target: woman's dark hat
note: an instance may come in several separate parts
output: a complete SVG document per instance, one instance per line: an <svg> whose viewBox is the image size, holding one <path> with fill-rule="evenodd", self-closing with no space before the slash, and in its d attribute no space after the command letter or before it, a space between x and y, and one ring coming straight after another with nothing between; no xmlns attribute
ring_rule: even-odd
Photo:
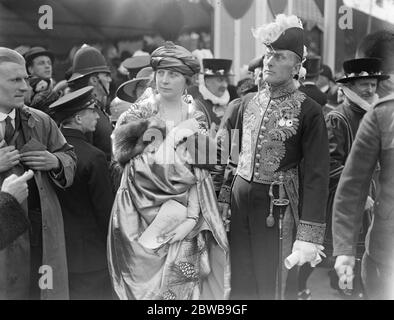
<svg viewBox="0 0 394 320"><path fill-rule="evenodd" d="M122 66L128 71L129 75L129 79L131 79L135 78L138 72L142 69L150 66L150 62L151 58L149 55L143 55L139 56L136 56L128 58L122 62Z"/></svg>
<svg viewBox="0 0 394 320"><path fill-rule="evenodd" d="M377 58L362 58L358 59L347 60L343 63L343 67L345 75L346 76L336 81L339 83L347 83L351 81L362 79L366 79L373 78L379 80L385 80L390 77L388 75L384 75L381 68L382 64L381 60Z"/></svg>
<svg viewBox="0 0 394 320"><path fill-rule="evenodd" d="M175 44L169 41L167 41L164 46L162 46L153 51L151 55L151 65L154 71L161 69L170 69L181 73L187 76L192 76L200 71L200 65L198 59L189 51L183 47Z"/></svg>
<svg viewBox="0 0 394 320"><path fill-rule="evenodd" d="M153 73L153 69L151 67L147 67L140 70L134 79L125 82L119 86L116 92L116 95L119 99L130 102L130 103L134 103L136 99L135 93L135 89L138 83L142 81L149 82L152 78Z"/></svg>
<svg viewBox="0 0 394 320"><path fill-rule="evenodd" d="M216 59L212 58L210 59L203 59L202 61L203 69L201 73L205 76L233 76L233 75L230 71L232 63L232 60L228 59Z"/></svg>
<svg viewBox="0 0 394 320"><path fill-rule="evenodd" d="M59 123L72 116L78 112L85 109L94 109L95 107L96 100L93 95L93 86L88 86L72 92L65 95L49 106L49 114Z"/></svg>

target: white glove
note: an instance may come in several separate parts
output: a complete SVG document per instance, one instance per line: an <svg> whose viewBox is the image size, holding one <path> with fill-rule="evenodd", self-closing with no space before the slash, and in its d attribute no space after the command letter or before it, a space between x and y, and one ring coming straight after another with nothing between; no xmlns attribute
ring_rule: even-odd
<svg viewBox="0 0 394 320"><path fill-rule="evenodd" d="M320 255L321 255L325 257L327 256L323 253L324 248L323 246L308 242L299 240L296 240L293 245L292 253L293 251L293 253L297 251L299 252L299 259L297 265L301 266L305 263L309 262L313 266L314 266L321 261Z"/></svg>
<svg viewBox="0 0 394 320"><path fill-rule="evenodd" d="M368 196L366 201L364 210L369 210L373 208L374 204L374 200L369 196Z"/></svg>
<svg viewBox="0 0 394 320"><path fill-rule="evenodd" d="M336 271L339 278L339 286L342 290L347 289L353 289L354 268L355 264L355 257L353 256L344 255L341 255L337 256L334 268Z"/></svg>

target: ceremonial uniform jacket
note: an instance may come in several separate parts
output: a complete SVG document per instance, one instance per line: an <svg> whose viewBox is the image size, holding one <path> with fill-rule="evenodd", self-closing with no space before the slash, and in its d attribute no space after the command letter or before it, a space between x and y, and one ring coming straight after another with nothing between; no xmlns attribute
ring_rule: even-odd
<svg viewBox="0 0 394 320"><path fill-rule="evenodd" d="M298 90L292 85L272 95L267 87L255 95L251 94L246 96L242 99L236 100L232 108L234 115L226 115L227 124L241 131L239 138L241 145L236 174L248 181L259 183L270 184L282 176L286 179L287 176L297 175L300 170L300 186L297 192L299 200L300 216L297 239L317 243L323 243L325 224L325 213L328 190L329 157L327 131L321 108L317 103ZM218 201L229 201L230 195L229 188L230 182L226 179ZM225 124L222 133L228 131Z"/></svg>
<svg viewBox="0 0 394 320"><path fill-rule="evenodd" d="M366 237L366 253L376 262L394 269L394 199L393 195L394 183L394 97L393 94L378 102L372 110L366 113L361 123L340 179L334 202L333 215L333 225L334 255L356 255L358 235L362 222L365 203L369 190L371 179L379 160L380 165L379 182L380 190L375 201L373 220Z"/></svg>
<svg viewBox="0 0 394 320"><path fill-rule="evenodd" d="M109 221L114 198L112 192L108 166L103 152L89 143L82 132L74 129L62 128L62 132L68 142L74 146L77 157L77 167L73 185L65 190L58 190L58 197L63 211L67 256L69 272L78 273L97 271L102 270L107 268L106 248L106 243Z"/></svg>

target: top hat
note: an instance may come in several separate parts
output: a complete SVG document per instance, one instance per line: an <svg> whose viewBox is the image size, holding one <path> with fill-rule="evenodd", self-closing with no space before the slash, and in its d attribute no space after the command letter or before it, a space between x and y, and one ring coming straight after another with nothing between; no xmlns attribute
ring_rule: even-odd
<svg viewBox="0 0 394 320"><path fill-rule="evenodd" d="M151 59L149 55L143 55L139 56L134 56L130 58L128 58L122 62L122 66L128 70L130 79L133 79L140 70L150 65L150 61Z"/></svg>
<svg viewBox="0 0 394 320"><path fill-rule="evenodd" d="M320 74L321 68L321 57L319 56L311 56L306 59L303 65L305 67L306 71L306 77L316 77Z"/></svg>
<svg viewBox="0 0 394 320"><path fill-rule="evenodd" d="M135 92L135 88L139 82L144 81L148 82L152 79L153 70L151 67L147 67L140 70L134 79L127 81L120 85L116 92L116 95L119 99L130 102L130 103L134 103L136 99Z"/></svg>
<svg viewBox="0 0 394 320"><path fill-rule="evenodd" d="M26 62L26 66L30 66L32 62L34 59L35 58L39 56L48 56L51 60L53 64L54 60L54 56L53 53L47 50L42 47L33 47L25 53L24 56Z"/></svg>
<svg viewBox="0 0 394 320"><path fill-rule="evenodd" d="M327 77L330 81L335 82L335 80L332 73L331 69L328 65L322 64L321 66L320 75Z"/></svg>
<svg viewBox="0 0 394 320"><path fill-rule="evenodd" d="M378 80L385 80L389 78L388 74L387 76L382 73L381 68L382 63L380 59L376 58L361 58L357 59L348 60L343 63L343 67L345 75L346 76L336 81L339 83L345 83L356 80L361 79L365 79L374 78Z"/></svg>
<svg viewBox="0 0 394 320"><path fill-rule="evenodd" d="M206 76L232 76L233 74L229 72L232 64L232 60L228 59L203 59L202 62L203 67L202 74Z"/></svg>
<svg viewBox="0 0 394 320"><path fill-rule="evenodd" d="M71 82L93 73L99 73L101 72L106 73L110 73L110 70L102 53L97 49L91 46L83 45L76 53L73 59L72 74L68 82Z"/></svg>
<svg viewBox="0 0 394 320"><path fill-rule="evenodd" d="M93 86L88 86L72 92L65 95L49 106L49 114L59 123L72 116L78 112L85 109L94 109L96 100L93 95Z"/></svg>

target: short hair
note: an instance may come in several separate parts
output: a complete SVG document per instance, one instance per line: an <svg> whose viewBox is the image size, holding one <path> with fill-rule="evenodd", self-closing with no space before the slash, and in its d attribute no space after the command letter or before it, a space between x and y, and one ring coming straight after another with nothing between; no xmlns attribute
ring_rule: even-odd
<svg viewBox="0 0 394 320"><path fill-rule="evenodd" d="M22 55L20 55L17 51L4 47L0 47L0 64L7 62L10 62L15 63L20 65L25 66L25 60Z"/></svg>
<svg viewBox="0 0 394 320"><path fill-rule="evenodd" d="M393 56L394 48L394 32L386 30L381 30L374 33L367 35L360 43L357 49L356 58L373 57L378 58L382 60L382 72L388 73L394 70L394 60Z"/></svg>

